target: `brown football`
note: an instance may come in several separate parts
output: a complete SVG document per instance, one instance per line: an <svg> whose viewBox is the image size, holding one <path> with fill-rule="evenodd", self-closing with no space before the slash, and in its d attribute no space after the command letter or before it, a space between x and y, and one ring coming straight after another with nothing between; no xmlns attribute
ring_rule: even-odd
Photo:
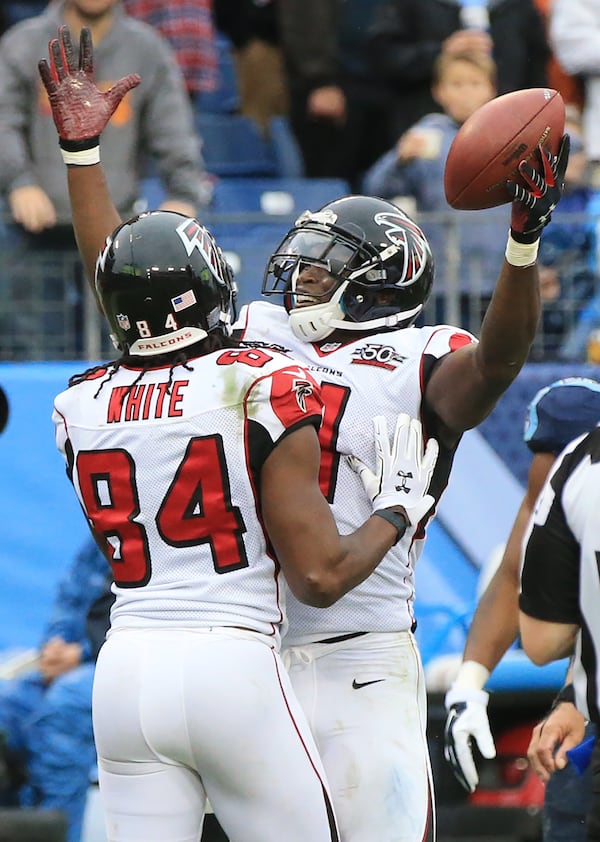
<svg viewBox="0 0 600 842"><path fill-rule="evenodd" d="M502 95L490 101L476 111L460 128L450 148L445 167L444 183L446 199L454 209L475 210L497 206L511 201L505 186L507 180L519 181L518 164L525 159L535 168L539 168L539 154L535 151L540 144L548 148L553 154L557 154L564 131L565 109L561 95L551 88L530 88Z"/></svg>

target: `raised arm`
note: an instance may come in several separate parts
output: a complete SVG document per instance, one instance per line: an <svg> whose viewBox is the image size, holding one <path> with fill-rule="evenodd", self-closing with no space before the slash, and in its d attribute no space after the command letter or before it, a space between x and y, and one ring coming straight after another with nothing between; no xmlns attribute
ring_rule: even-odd
<svg viewBox="0 0 600 842"><path fill-rule="evenodd" d="M446 431L445 443L451 447L460 433L477 425L490 413L498 399L516 377L526 361L537 330L541 310L537 262L537 253L541 234L562 194L569 149L569 139L566 135L556 156L539 147L540 171L535 170L524 161L518 167L528 187L508 181L507 186L513 198L511 224L505 256L496 287L482 324L479 343L462 348L442 358L431 375L425 394L426 403L440 419Z"/></svg>
<svg viewBox="0 0 600 842"><path fill-rule="evenodd" d="M94 277L96 260L106 238L122 221L112 202L100 163L99 139L101 133L126 93L140 83L138 74L131 74L121 79L105 93L96 88L94 80L92 39L89 29L83 27L80 38L79 57L75 58L68 28L63 26L59 29L58 37L49 43L49 60L44 59L39 62L39 72L48 95L63 157L66 164L74 231L90 285L95 294Z"/></svg>

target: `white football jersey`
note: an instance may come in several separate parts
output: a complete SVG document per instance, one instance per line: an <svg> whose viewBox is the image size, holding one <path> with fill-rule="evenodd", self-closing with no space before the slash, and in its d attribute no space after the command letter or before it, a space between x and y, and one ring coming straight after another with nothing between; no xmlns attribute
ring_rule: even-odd
<svg viewBox="0 0 600 842"><path fill-rule="evenodd" d="M306 367L320 385L325 411L319 435L322 449L321 488L331 505L340 533L346 534L359 527L370 515L372 507L358 476L344 458L351 453L375 469L373 416L384 414L391 434L399 413L404 412L422 421L426 435L435 435L422 413L422 397L429 373L438 358L476 340L470 333L447 325L404 329L369 335L344 343L324 341L317 345L303 342L292 334L285 308L258 300L243 308L236 326L245 345L272 348L288 353ZM326 610L305 606L290 594L287 601L289 625L285 640L286 645L296 645L354 632L379 632L408 630L413 626L414 566L422 551L425 531L408 529L403 538L389 552L372 575ZM430 492L438 499L446 486L454 452L441 448Z"/></svg>
<svg viewBox="0 0 600 842"><path fill-rule="evenodd" d="M260 470L267 456L291 427L321 423L322 407L318 386L306 371L281 354L243 349L225 349L174 367L164 366L144 371L124 365L100 370L57 396L54 409L57 446L66 459L78 497L94 529L107 538L111 549L116 598L111 617L111 627L166 625L180 627L239 626L278 637L285 607L285 592L262 527L257 489Z"/></svg>

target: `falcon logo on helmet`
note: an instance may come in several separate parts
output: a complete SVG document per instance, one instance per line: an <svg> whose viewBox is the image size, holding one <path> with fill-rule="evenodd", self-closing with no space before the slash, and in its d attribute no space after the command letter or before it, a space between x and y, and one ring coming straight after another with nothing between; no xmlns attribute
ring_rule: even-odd
<svg viewBox="0 0 600 842"><path fill-rule="evenodd" d="M396 283L401 284L414 282L426 268L427 258L429 248L422 230L405 215L400 213L385 213L377 213L374 218L375 222L383 228L386 237L392 244L401 247L406 258L403 271Z"/></svg>
<svg viewBox="0 0 600 842"><path fill-rule="evenodd" d="M216 243L214 239L207 229L200 225L198 221L192 218L188 218L175 228L182 242L189 258L196 248L212 269L214 274L219 277L218 267L220 262Z"/></svg>

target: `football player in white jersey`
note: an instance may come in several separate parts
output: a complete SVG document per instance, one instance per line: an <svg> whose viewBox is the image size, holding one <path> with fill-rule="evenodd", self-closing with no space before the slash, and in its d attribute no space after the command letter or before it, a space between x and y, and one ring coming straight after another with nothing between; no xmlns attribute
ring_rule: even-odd
<svg viewBox="0 0 600 842"><path fill-rule="evenodd" d="M257 301L242 312L239 326L244 343L261 350L281 349L299 356L321 387L325 410L321 431L321 486L342 533L355 527L371 509L372 468L376 463L370 419L376 412L391 422L400 411L421 419L426 436L438 439L441 450L430 489L437 500L447 484L454 453L463 432L483 420L525 363L537 328L540 306L536 258L540 235L561 195L569 144L566 136L556 157L538 149L540 174L524 161L520 166L522 181L507 185L514 201L505 261L478 340L464 330L447 325L419 328L412 326L428 299L433 279L433 259L421 229L391 202L355 195L332 202L317 212L303 215L270 259L263 288L266 295L281 294L284 307ZM314 610L291 598L285 651L292 681L310 723L329 776L344 842L422 842L434 823L432 786L426 736L426 697L422 666L413 635L414 567L424 545L426 518L409 528L372 575L327 611ZM68 178L79 245L89 268L105 234L117 223L99 163L99 137L117 102L140 80L128 76L103 95L92 82L91 45L82 41L78 71L63 36L51 48L56 69L54 80L47 67L41 67L68 168ZM82 91L92 108L82 105Z"/></svg>
<svg viewBox="0 0 600 842"><path fill-rule="evenodd" d="M230 270L210 233L193 218L155 210L121 224L109 238L97 261L96 288L121 357L71 378L69 388L55 398L56 442L91 528L112 566L115 595L109 637L98 658L93 690L93 719L101 788L110 842L178 840L196 842L200 837L207 796L229 838L257 842L285 840L333 842L339 839L325 774L309 728L279 656L280 634L285 622L286 589L279 570L298 599L325 607L366 577L406 530L417 524L435 502L427 493L438 447L430 441L423 455L419 421L400 415L390 444L385 421L379 418L375 434L379 455L373 508L360 528L341 537L319 485L321 401L318 385L302 366L276 352L241 348L231 336L234 288Z"/></svg>

